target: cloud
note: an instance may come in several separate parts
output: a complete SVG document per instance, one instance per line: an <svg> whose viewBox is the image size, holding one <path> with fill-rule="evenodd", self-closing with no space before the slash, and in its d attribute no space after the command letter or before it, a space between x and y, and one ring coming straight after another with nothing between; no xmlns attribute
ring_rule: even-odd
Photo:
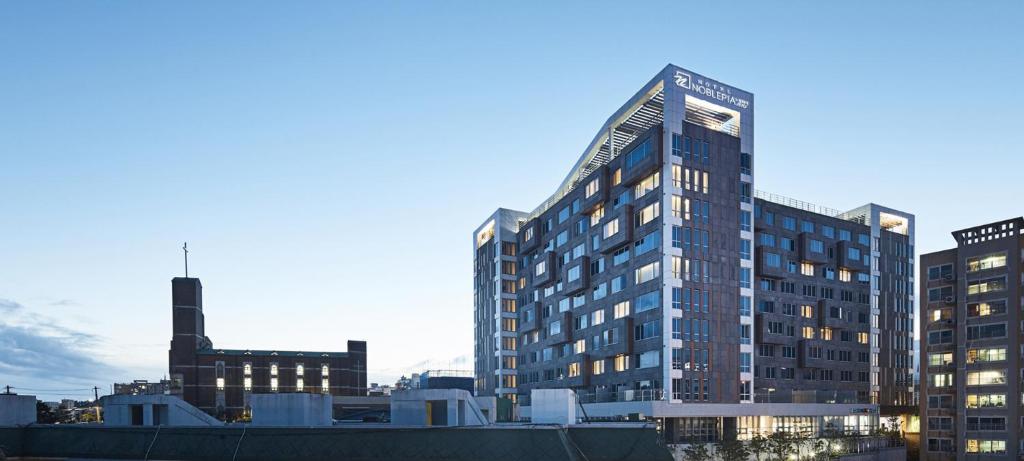
<svg viewBox="0 0 1024 461"><path fill-rule="evenodd" d="M12 312L17 310L21 310L23 307L22 305L12 300L0 298L0 312Z"/></svg>
<svg viewBox="0 0 1024 461"><path fill-rule="evenodd" d="M50 303L49 304L49 305L54 306L75 306L79 304L73 300L67 299L59 299L61 300L54 301Z"/></svg>
<svg viewBox="0 0 1024 461"><path fill-rule="evenodd" d="M19 378L29 381L43 381L53 383L76 383L94 385L104 384L108 382L112 373L116 372L115 368L98 360L81 346L96 343L96 337L90 334L76 331L63 327L55 329L50 326L40 327L0 323L0 370L0 375L12 378Z"/></svg>

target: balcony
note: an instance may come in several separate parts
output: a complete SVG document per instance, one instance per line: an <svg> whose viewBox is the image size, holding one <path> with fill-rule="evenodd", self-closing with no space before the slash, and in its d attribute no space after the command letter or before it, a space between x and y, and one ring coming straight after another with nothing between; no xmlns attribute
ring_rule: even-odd
<svg viewBox="0 0 1024 461"><path fill-rule="evenodd" d="M633 217L633 205L623 205L619 209L609 213L601 222L601 227L597 230L602 233L601 251L606 254L611 252L632 241L634 220ZM617 220L618 232L608 237L604 237L605 226L612 222Z"/></svg>
<svg viewBox="0 0 1024 461"><path fill-rule="evenodd" d="M535 288L551 284L556 280L556 255L554 251L543 252L539 260L535 260L529 270L533 271L533 279L532 284ZM537 266L543 263L544 265L544 272L540 274L537 274Z"/></svg>
<svg viewBox="0 0 1024 461"><path fill-rule="evenodd" d="M564 265L561 274L561 279L563 282L563 294L567 296L575 294L582 291L590 286L590 258L587 256L583 256L571 262ZM577 278L570 281L569 274L573 270L578 271Z"/></svg>

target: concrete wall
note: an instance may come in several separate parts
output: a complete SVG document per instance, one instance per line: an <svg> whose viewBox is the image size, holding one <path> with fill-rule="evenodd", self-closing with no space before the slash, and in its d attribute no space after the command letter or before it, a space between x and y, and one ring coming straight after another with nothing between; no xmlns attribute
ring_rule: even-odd
<svg viewBox="0 0 1024 461"><path fill-rule="evenodd" d="M257 426L299 426L303 427L320 426L329 426L333 425L332 412L332 396L326 394L293 393L289 394L254 394L249 397L252 410L252 425Z"/></svg>
<svg viewBox="0 0 1024 461"><path fill-rule="evenodd" d="M577 424L577 406L574 393L571 389L532 389L531 394L531 422L537 424L557 424L564 425Z"/></svg>
<svg viewBox="0 0 1024 461"><path fill-rule="evenodd" d="M836 458L840 461L903 461L907 459L907 452L906 447L898 447L896 448L883 449L878 451L863 453L846 455Z"/></svg>
<svg viewBox="0 0 1024 461"><path fill-rule="evenodd" d="M113 395L100 398L104 410L104 425L113 426L130 426L134 425L151 426L159 425L164 426L219 426L223 423L177 397L168 395ZM137 407L141 409L142 417L141 424L137 421L133 421L133 413Z"/></svg>
<svg viewBox="0 0 1024 461"><path fill-rule="evenodd" d="M477 426L490 424L489 419L493 420L492 416L484 414L471 393L461 389L419 389L393 392L391 398L391 419L393 425L424 426Z"/></svg>
<svg viewBox="0 0 1024 461"><path fill-rule="evenodd" d="M29 395L0 395L0 426L9 426L31 424L37 422L36 397Z"/></svg>

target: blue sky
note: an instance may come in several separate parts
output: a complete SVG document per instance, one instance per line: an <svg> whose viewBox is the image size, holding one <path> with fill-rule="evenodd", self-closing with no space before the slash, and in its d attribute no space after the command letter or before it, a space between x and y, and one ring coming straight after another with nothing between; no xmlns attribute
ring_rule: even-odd
<svg viewBox="0 0 1024 461"><path fill-rule="evenodd" d="M553 191L605 118L668 62L674 63L755 93L757 188L846 210L870 201L917 214L919 253L949 247L953 229L1020 215L1019 144L1024 9L1019 2L848 2L653 3L555 2L208 2L22 1L0 5L0 356L0 384L42 389L76 389L136 378L158 379L165 373L170 319L169 278L182 274L181 241L190 241L190 272L204 281L208 336L220 347L340 350L348 339L368 340L370 381L392 382L397 376L431 366L472 367L471 232L498 206L529 210Z"/></svg>

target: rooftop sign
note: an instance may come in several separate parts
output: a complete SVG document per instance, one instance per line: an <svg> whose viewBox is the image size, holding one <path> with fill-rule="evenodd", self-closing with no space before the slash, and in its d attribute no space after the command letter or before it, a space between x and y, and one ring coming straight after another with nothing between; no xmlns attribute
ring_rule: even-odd
<svg viewBox="0 0 1024 461"><path fill-rule="evenodd" d="M708 79L701 77L695 79L688 73L681 70L677 70L674 76L674 80L677 86L681 87L695 93L718 101L725 102L741 109L745 109L749 107L750 101L741 97L733 96L731 88Z"/></svg>

